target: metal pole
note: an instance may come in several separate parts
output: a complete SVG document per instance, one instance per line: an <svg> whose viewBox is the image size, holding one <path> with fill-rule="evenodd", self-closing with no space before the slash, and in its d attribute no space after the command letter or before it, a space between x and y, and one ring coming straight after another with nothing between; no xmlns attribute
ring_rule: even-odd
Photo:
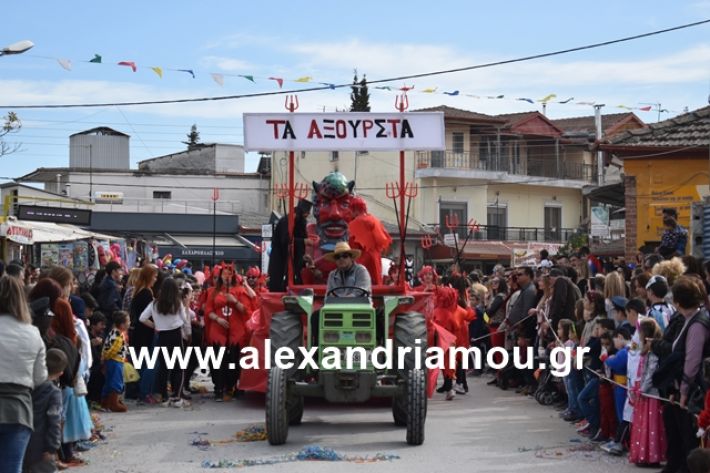
<svg viewBox="0 0 710 473"><path fill-rule="evenodd" d="M212 254L212 263L211 265L213 269L215 265L216 249L216 200L213 200L213 231Z"/></svg>
<svg viewBox="0 0 710 473"><path fill-rule="evenodd" d="M89 144L89 158L90 163L89 176L90 180L89 187L89 201L92 202L93 196L93 169L92 148L92 144Z"/></svg>
<svg viewBox="0 0 710 473"><path fill-rule="evenodd" d="M560 162L559 143L559 139L555 137L555 149L556 163L557 177L561 177L560 172Z"/></svg>
<svg viewBox="0 0 710 473"><path fill-rule="evenodd" d="M605 104L600 104L598 105L594 105L595 113L596 140L598 145L601 141L603 136L601 113L601 109ZM597 185L601 187L604 183L603 154L603 153L600 149L597 152Z"/></svg>

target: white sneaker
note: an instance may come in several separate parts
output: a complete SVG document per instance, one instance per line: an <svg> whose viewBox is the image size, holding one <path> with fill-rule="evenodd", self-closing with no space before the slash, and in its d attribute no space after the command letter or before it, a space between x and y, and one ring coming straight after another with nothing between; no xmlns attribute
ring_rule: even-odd
<svg viewBox="0 0 710 473"><path fill-rule="evenodd" d="M174 402L170 399L168 399L160 404L162 408L163 407L171 407L173 403Z"/></svg>
<svg viewBox="0 0 710 473"><path fill-rule="evenodd" d="M171 406L175 408L191 407L190 406L190 402L184 399L180 399L172 402Z"/></svg>
<svg viewBox="0 0 710 473"><path fill-rule="evenodd" d="M454 399L456 395L456 392L453 390L454 389L447 391L445 400L449 401Z"/></svg>
<svg viewBox="0 0 710 473"><path fill-rule="evenodd" d="M466 394L465 388L464 387L462 383L456 383L454 387L454 390L456 394Z"/></svg>

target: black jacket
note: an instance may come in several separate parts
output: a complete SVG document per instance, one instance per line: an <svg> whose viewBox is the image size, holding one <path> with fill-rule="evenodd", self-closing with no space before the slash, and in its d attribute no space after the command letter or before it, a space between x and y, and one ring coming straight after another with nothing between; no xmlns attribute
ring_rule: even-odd
<svg viewBox="0 0 710 473"><path fill-rule="evenodd" d="M31 437L25 453L24 464L28 468L40 461L44 452L55 452L61 447L62 433L61 425L63 405L61 390L51 381L46 381L34 389L32 394L34 431Z"/></svg>
<svg viewBox="0 0 710 473"><path fill-rule="evenodd" d="M268 286L270 291L275 292L285 292L287 283L287 272L289 253L288 216L284 215L278 222L274 230L268 268L269 280ZM301 278L300 272L304 265L305 246L305 242L307 238L307 219L296 214L294 222L294 280L295 284L301 284Z"/></svg>
<svg viewBox="0 0 710 473"><path fill-rule="evenodd" d="M576 318L575 313L575 309L577 298L577 291L572 281L565 277L558 277L554 285L554 292L550 307L549 316L553 331L557 331L557 327L560 320L567 319L574 321Z"/></svg>

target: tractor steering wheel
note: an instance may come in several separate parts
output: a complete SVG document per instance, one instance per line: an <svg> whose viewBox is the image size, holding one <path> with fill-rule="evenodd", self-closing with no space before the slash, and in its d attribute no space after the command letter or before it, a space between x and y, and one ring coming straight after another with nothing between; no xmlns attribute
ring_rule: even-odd
<svg viewBox="0 0 710 473"><path fill-rule="evenodd" d="M334 297L339 298L345 296L339 296L336 291L347 290L357 290L361 293L358 297L370 297L370 292L362 288L354 286L342 286L331 289L326 295L326 297Z"/></svg>

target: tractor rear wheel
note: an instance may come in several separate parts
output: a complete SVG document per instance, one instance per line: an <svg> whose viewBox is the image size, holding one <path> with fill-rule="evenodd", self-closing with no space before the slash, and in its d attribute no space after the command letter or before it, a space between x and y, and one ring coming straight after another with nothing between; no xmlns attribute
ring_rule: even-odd
<svg viewBox="0 0 710 473"><path fill-rule="evenodd" d="M424 432L427 409L426 370L421 369L410 370L407 382L407 427L406 440L408 445L421 445L424 440Z"/></svg>

